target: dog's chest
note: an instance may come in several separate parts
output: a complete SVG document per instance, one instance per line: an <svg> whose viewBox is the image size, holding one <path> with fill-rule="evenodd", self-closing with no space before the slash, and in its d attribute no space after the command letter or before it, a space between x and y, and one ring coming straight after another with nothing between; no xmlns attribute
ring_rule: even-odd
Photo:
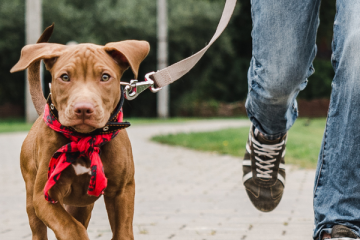
<svg viewBox="0 0 360 240"><path fill-rule="evenodd" d="M71 165L73 168L75 172L76 177L77 176L85 174L87 174L91 175L91 168L87 166L82 162L79 161L79 162L74 163Z"/></svg>
<svg viewBox="0 0 360 240"><path fill-rule="evenodd" d="M87 205L92 203L98 199L98 197L88 195L88 192L91 175L90 161L83 158L79 158L70 165L62 174L60 178L58 183L54 185L54 190L59 192L63 194L64 203L70 205L78 205L76 206Z"/></svg>

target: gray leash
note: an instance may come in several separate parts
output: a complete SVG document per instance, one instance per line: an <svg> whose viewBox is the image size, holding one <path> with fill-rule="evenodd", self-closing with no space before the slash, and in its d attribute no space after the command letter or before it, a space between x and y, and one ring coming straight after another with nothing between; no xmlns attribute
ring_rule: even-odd
<svg viewBox="0 0 360 240"><path fill-rule="evenodd" d="M191 70L215 41L218 39L227 26L230 20L236 5L236 0L226 0L225 6L218 26L214 35L210 41L207 46L206 46L198 52L191 56L166 68L159 70L156 72L151 72L145 75L145 81L139 83L138 80L131 80L130 83L123 83L126 85L125 90L125 96L127 100L132 100L136 98L139 94L149 88L154 94L162 89L161 88L170 84L179 79Z"/></svg>

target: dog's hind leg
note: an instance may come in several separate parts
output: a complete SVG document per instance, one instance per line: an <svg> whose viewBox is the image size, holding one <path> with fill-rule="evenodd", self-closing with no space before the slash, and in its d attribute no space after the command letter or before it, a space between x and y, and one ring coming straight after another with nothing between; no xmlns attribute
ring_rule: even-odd
<svg viewBox="0 0 360 240"><path fill-rule="evenodd" d="M133 224L134 206L135 186L134 179L132 182L127 184L122 190L123 191L118 192L113 196L104 194L104 197L107 211L111 227L113 234L112 240L134 240L133 231Z"/></svg>
<svg viewBox="0 0 360 240"><path fill-rule="evenodd" d="M91 213L93 209L94 205L94 203L84 207L78 207L74 206L66 205L65 206L66 211L69 213L86 228L87 228L91 217Z"/></svg>

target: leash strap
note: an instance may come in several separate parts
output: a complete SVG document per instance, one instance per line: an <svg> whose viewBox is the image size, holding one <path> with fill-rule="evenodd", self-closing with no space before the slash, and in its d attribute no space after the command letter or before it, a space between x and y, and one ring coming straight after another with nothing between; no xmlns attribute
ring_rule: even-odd
<svg viewBox="0 0 360 240"><path fill-rule="evenodd" d="M153 79L157 87L163 87L172 83L180 78L190 71L203 56L210 47L220 36L227 26L229 22L235 8L236 4L236 0L227 0L218 26L214 35L210 41L207 46L206 46L201 50L193 55L187 58L168 67L158 71L149 77Z"/></svg>
<svg viewBox="0 0 360 240"><path fill-rule="evenodd" d="M143 91L148 88L153 92L157 92L163 87L168 85L174 82L183 76L190 71L203 56L210 47L220 36L227 26L230 20L235 8L237 0L226 0L225 6L218 26L214 35L208 44L202 49L198 52L191 56L164 69L149 73L145 77L145 82L137 82L137 80L132 80L129 85L125 89L126 99L131 100L135 98ZM142 86L141 91L136 91L138 86ZM155 89L154 85L157 87Z"/></svg>

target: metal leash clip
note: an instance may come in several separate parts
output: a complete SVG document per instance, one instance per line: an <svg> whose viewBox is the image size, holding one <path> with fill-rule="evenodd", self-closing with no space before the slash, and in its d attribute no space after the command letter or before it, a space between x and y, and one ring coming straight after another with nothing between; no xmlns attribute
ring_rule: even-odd
<svg viewBox="0 0 360 240"><path fill-rule="evenodd" d="M155 72L151 72L145 75L145 81L139 82L137 81L139 80L131 80L130 83L127 83L125 84L126 86L124 90L125 92L125 97L127 100L131 100L135 99L138 95L144 91L149 88L151 92L155 93L161 90L163 88L155 88L154 85L154 81L151 79L150 78L151 75L155 74Z"/></svg>

